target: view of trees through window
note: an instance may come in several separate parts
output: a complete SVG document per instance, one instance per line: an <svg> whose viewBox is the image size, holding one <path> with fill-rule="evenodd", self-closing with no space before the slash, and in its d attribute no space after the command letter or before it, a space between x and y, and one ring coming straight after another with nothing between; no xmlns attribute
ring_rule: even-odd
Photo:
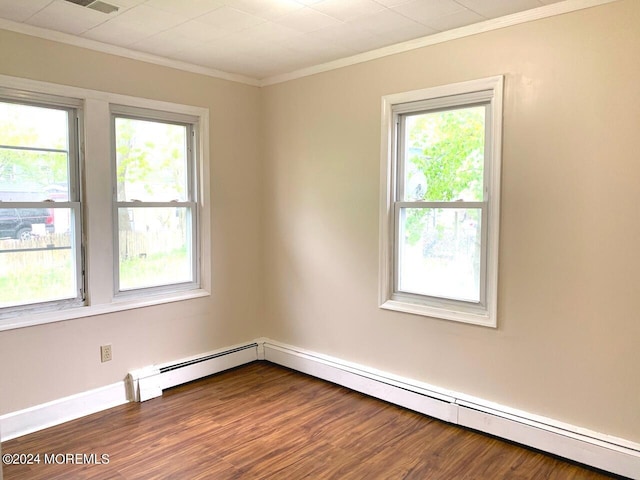
<svg viewBox="0 0 640 480"><path fill-rule="evenodd" d="M398 289L407 292L477 302L480 297L480 279L482 211L475 202L483 202L484 196L485 106L476 106L405 115L402 167L403 202L403 206L400 210L399 267Z"/></svg>
<svg viewBox="0 0 640 480"><path fill-rule="evenodd" d="M5 102L0 102L0 307L12 306L77 297L76 258L73 238L75 209L63 204L70 200L69 129L69 110Z"/></svg>
<svg viewBox="0 0 640 480"><path fill-rule="evenodd" d="M191 254L192 216L188 168L188 128L183 125L120 117L115 118L117 202L117 214L119 237L119 282L121 290L140 288L193 281Z"/></svg>

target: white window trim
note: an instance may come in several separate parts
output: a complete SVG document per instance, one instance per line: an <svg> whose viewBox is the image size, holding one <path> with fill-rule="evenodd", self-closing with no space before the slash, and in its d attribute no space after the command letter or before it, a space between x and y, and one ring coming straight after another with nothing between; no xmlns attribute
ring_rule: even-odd
<svg viewBox="0 0 640 480"><path fill-rule="evenodd" d="M182 114L137 108L121 105L110 105L111 117L110 123L112 140L111 176L113 186L116 181L115 118L125 118L152 121L164 122L176 125L184 125L187 129L187 141L192 146L188 149L187 168L188 198L184 201L151 202L147 201L139 202L118 201L115 188L112 193L113 209L112 213L114 258L113 269L114 289L116 297L120 298L135 297L145 292L151 293L174 292L180 290L192 290L199 287L200 281L199 263L200 227L200 221L198 213L198 173L194 167L198 164L199 150L197 145L199 134L199 117ZM152 207L186 207L192 210L193 216L190 238L191 266L193 277L192 281L165 284L149 287L140 287L129 289L121 289L120 282L119 262L117 254L119 250L118 213L119 208Z"/></svg>
<svg viewBox="0 0 640 480"><path fill-rule="evenodd" d="M211 295L211 248L209 235L210 219L209 112L207 108L165 102L8 76L0 74L0 87L29 93L60 96L81 101L84 124L80 131L81 166L85 188L83 202L86 281L87 288L85 305L52 311L31 309L28 315L13 314L0 317L0 331L80 318L207 296ZM197 146L200 156L198 164L198 216L200 227L198 232L200 287L191 290L147 293L143 292L136 296L116 297L113 286L112 205L111 170L110 105L125 105L136 108L169 112L198 118Z"/></svg>
<svg viewBox="0 0 640 480"><path fill-rule="evenodd" d="M503 75L486 78L389 95L382 97L381 117L380 251L379 264L379 306L384 309L497 328L497 302L501 167ZM465 302L441 301L432 297L394 293L395 263L395 216L397 163L395 142L396 128L393 116L404 109L404 104L437 100L443 107L457 105L459 101L445 97L465 95L484 91L491 91L490 107L491 111L489 131L491 142L490 151L491 159L487 213L488 219L487 232L485 295L483 308L465 308ZM408 106L408 110L413 110L416 106Z"/></svg>

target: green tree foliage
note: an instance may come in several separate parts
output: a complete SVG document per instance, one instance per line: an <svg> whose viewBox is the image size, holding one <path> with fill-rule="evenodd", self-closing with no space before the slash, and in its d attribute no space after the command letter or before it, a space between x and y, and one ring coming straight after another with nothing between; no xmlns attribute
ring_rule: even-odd
<svg viewBox="0 0 640 480"><path fill-rule="evenodd" d="M116 170L117 184L117 196L119 201L125 201L132 200L127 194L127 184L140 183L145 184L145 178L149 175L151 168L148 158L149 150L153 149L154 145L150 143L142 144L136 140L134 123L131 119L118 118L116 121L116 144L117 166Z"/></svg>
<svg viewBox="0 0 640 480"><path fill-rule="evenodd" d="M152 197L159 196L156 200L171 200L176 199L184 192L185 158L185 129L181 126L121 118L117 118L116 125L117 175L118 197L121 201L140 200L140 196Z"/></svg>
<svg viewBox="0 0 640 480"><path fill-rule="evenodd" d="M186 164L185 152L186 138L186 130L183 126L150 121L116 118L117 196L120 201L165 201L182 200L185 188ZM156 222L166 226L171 223L171 209L156 209L154 214ZM121 209L119 213L120 231L131 231L132 227L127 209Z"/></svg>
<svg viewBox="0 0 640 480"><path fill-rule="evenodd" d="M62 111L4 103L0 103L0 182L6 191L10 185L13 189L22 187L30 193L41 193L53 184L66 188L68 182L68 162L65 132L66 124L66 113ZM50 152L35 150L28 150L29 147L38 147L62 151L60 152ZM49 124L53 120L57 121L55 125Z"/></svg>
<svg viewBox="0 0 640 480"><path fill-rule="evenodd" d="M416 185L412 191L406 191L406 200L439 201L449 202L458 200L481 201L483 197L484 125L484 108L475 107L416 115L407 119L407 136L406 151L408 152L407 179L406 185ZM405 220L405 234L410 244L415 244L421 237L430 222L435 224L436 211L423 209L408 209ZM420 181L411 182L412 178Z"/></svg>

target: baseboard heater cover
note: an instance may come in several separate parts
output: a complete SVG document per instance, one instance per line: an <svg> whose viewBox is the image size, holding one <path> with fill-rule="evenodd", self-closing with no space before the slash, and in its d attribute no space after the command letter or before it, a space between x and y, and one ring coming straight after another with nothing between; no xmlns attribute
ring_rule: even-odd
<svg viewBox="0 0 640 480"><path fill-rule="evenodd" d="M211 353L158 366L150 366L130 372L128 376L129 387L132 393L132 400L140 402L161 396L163 390L179 385L257 360L258 356L258 344L254 342Z"/></svg>
<svg viewBox="0 0 640 480"><path fill-rule="evenodd" d="M468 396L412 382L340 360L264 339L264 354L267 361L299 371L447 422L486 433L606 471L636 480L640 480L640 445L621 439L617 439L553 421L547 421L525 412L517 415L507 407L492 406L480 399L469 400Z"/></svg>
<svg viewBox="0 0 640 480"><path fill-rule="evenodd" d="M14 438L76 418L131 401L142 401L162 395L162 390L258 360L264 360L308 374L451 423L467 427L636 480L640 480L640 444L538 416L430 385L404 378L366 367L266 339L260 338L251 343L239 345L170 363L148 367L130 372L128 380L16 412L0 416L0 424L3 440Z"/></svg>
<svg viewBox="0 0 640 480"><path fill-rule="evenodd" d="M238 347L220 352L214 353L204 356L161 367L159 367L159 372L164 373L175 370L183 368L210 360L246 350L255 348L257 349L258 345L257 343L253 343L248 345Z"/></svg>

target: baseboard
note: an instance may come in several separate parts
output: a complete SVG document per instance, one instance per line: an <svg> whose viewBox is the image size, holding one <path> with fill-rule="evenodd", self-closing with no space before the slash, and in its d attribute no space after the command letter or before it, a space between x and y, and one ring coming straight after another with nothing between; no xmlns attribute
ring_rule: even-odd
<svg viewBox="0 0 640 480"><path fill-rule="evenodd" d="M140 400L140 390L149 398L162 395L162 390L254 361L258 359L258 344L248 343L214 351L165 364L145 368L130 373L127 380L70 396L0 416L0 439L6 441L114 407L133 401ZM206 359L197 363L191 363L194 359ZM172 368L178 365L184 368ZM153 389L157 385L158 391Z"/></svg>
<svg viewBox="0 0 640 480"><path fill-rule="evenodd" d="M259 356L257 343L253 342L225 348L199 355L159 365L150 366L130 372L128 376L129 387L133 393L132 400L137 401L145 401L162 395L163 390L214 374L258 360Z"/></svg>
<svg viewBox="0 0 640 480"><path fill-rule="evenodd" d="M84 392L59 399L22 410L0 416L0 438L5 441L57 425L129 402L125 380L116 383Z"/></svg>
<svg viewBox="0 0 640 480"><path fill-rule="evenodd" d="M207 353L203 355L161 365L157 366L160 371L161 386L163 390L169 388L211 375L258 360L258 344L254 342L246 344L238 345Z"/></svg>
<svg viewBox="0 0 640 480"><path fill-rule="evenodd" d="M640 480L640 444L602 434L507 407L466 395L390 374L328 356L304 350L267 339L258 339L266 360L314 376L442 420L493 435L599 469L634 479Z"/></svg>
<svg viewBox="0 0 640 480"><path fill-rule="evenodd" d="M0 437L5 441L132 401L160 395L164 389L258 360L266 360L439 419L490 434L622 476L640 480L640 444L606 435L493 403L467 395L342 360L263 338L252 342L161 365L149 367L131 373L128 380L67 397L19 411L0 416Z"/></svg>

